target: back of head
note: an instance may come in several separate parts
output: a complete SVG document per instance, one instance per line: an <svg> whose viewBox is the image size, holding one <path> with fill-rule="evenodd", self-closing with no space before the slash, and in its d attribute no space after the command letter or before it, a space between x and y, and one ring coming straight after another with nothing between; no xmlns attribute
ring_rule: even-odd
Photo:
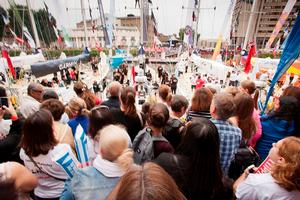
<svg viewBox="0 0 300 200"><path fill-rule="evenodd" d="M107 106L101 105L101 106L93 108L90 112L89 115L89 130L88 134L94 139L97 134L97 132L107 125L114 124L114 119L112 114Z"/></svg>
<svg viewBox="0 0 300 200"><path fill-rule="evenodd" d="M77 95L78 96L82 96L83 94L87 89L86 83L85 85L83 82L79 81L75 83L73 87L73 89Z"/></svg>
<svg viewBox="0 0 300 200"><path fill-rule="evenodd" d="M125 115L131 116L135 116L136 114L135 99L136 93L134 89L135 88L130 87L126 87L122 89L120 95L121 105L125 111L124 110Z"/></svg>
<svg viewBox="0 0 300 200"><path fill-rule="evenodd" d="M100 134L99 143L100 149L100 153L102 156L102 158L108 160L108 161L117 163L125 172L133 163L133 159L132 158L133 154L132 150L128 148L129 144L130 138L128 134L125 129L125 128L115 125L108 125L101 129L99 133Z"/></svg>
<svg viewBox="0 0 300 200"><path fill-rule="evenodd" d="M56 99L49 99L45 101L40 105L40 109L46 109L50 111L54 119L54 121L59 121L65 110L65 108L62 102Z"/></svg>
<svg viewBox="0 0 300 200"><path fill-rule="evenodd" d="M180 191L171 176L166 172L159 166L151 162L148 162L141 166L135 166L130 169L126 174L124 174L118 184L109 196L108 199L110 200L114 199L115 200L151 200L184 200L186 199Z"/></svg>
<svg viewBox="0 0 300 200"><path fill-rule="evenodd" d="M53 131L53 121L51 113L47 110L43 109L41 109L26 119L22 129L23 133L22 141L21 142L21 146L24 150L27 155L35 157L41 154L47 154L49 150L53 148L57 143Z"/></svg>
<svg viewBox="0 0 300 200"><path fill-rule="evenodd" d="M295 97L300 103L300 88L298 87L292 86L288 86L283 92L282 96L291 96Z"/></svg>
<svg viewBox="0 0 300 200"><path fill-rule="evenodd" d="M234 96L240 92L238 88L234 86L230 86L226 88L225 88L224 92L232 95L233 96Z"/></svg>
<svg viewBox="0 0 300 200"><path fill-rule="evenodd" d="M241 87L245 90L246 90L249 95L251 95L255 92L256 88L256 86L254 82L249 80L243 80L241 83Z"/></svg>
<svg viewBox="0 0 300 200"><path fill-rule="evenodd" d="M158 93L159 97L165 102L167 102L167 103L171 101L172 95L171 88L167 85L163 84L159 86Z"/></svg>
<svg viewBox="0 0 300 200"><path fill-rule="evenodd" d="M284 159L284 162L276 163L272 166L272 170L271 174L278 184L284 188L289 191L300 191L300 186L299 182L300 178L300 139L296 137L288 137L282 140L281 139L281 144L278 148L278 155Z"/></svg>
<svg viewBox="0 0 300 200"><path fill-rule="evenodd" d="M223 93L217 93L219 94L215 94L212 101L216 109L216 113L215 113L220 120L226 120L232 116L234 114L235 110L235 105L233 100L233 96L231 94Z"/></svg>
<svg viewBox="0 0 300 200"><path fill-rule="evenodd" d="M42 101L44 101L50 99L59 99L58 94L53 90L46 90L43 95L42 97Z"/></svg>
<svg viewBox="0 0 300 200"><path fill-rule="evenodd" d="M209 111L209 110L213 96L212 92L207 88L205 87L201 87L203 88L196 89L194 92L191 102L191 110L194 111L198 112L201 111Z"/></svg>
<svg viewBox="0 0 300 200"><path fill-rule="evenodd" d="M252 116L253 115L254 107L254 102L250 95L246 93L238 93L234 98L234 102L236 106L235 115L237 117L238 121L238 125L241 130L242 130L242 134L244 139L250 139L253 133L254 134L256 130L256 124Z"/></svg>
<svg viewBox="0 0 300 200"><path fill-rule="evenodd" d="M171 104L171 108L173 112L181 112L183 107L186 110L188 108L188 104L189 104L187 99L185 99L187 98L181 95L175 95L172 97Z"/></svg>
<svg viewBox="0 0 300 200"><path fill-rule="evenodd" d="M158 128L163 128L166 124L169 119L169 111L166 105L165 105L161 103L157 103L153 105L152 105L149 112L149 120L148 124L153 127Z"/></svg>
<svg viewBox="0 0 300 200"><path fill-rule="evenodd" d="M111 97L118 97L122 88L122 85L117 81L113 81L108 87L108 91Z"/></svg>
<svg viewBox="0 0 300 200"><path fill-rule="evenodd" d="M69 118L73 118L77 116L88 114L86 107L86 104L84 100L78 97L75 97L71 99L66 107L66 112L68 113L69 117Z"/></svg>
<svg viewBox="0 0 300 200"><path fill-rule="evenodd" d="M281 96L279 99L279 108L272 114L271 115L275 116L275 117L289 121L295 120L296 117L299 110L299 103L297 99L295 97L291 96Z"/></svg>

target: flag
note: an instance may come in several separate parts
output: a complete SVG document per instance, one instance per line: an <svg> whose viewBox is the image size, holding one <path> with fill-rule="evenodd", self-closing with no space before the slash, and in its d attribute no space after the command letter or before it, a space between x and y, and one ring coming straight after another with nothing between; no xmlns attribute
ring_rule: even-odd
<svg viewBox="0 0 300 200"><path fill-rule="evenodd" d="M145 51L143 45L141 45L139 49L138 54L141 55L145 54Z"/></svg>
<svg viewBox="0 0 300 200"><path fill-rule="evenodd" d="M12 75L13 75L14 79L16 79L16 73L12 64L12 62L7 51L8 50L2 50L2 57L6 59L7 61L8 66Z"/></svg>
<svg viewBox="0 0 300 200"><path fill-rule="evenodd" d="M96 48L99 52L99 53L103 51L102 47L101 46L97 41L96 43Z"/></svg>
<svg viewBox="0 0 300 200"><path fill-rule="evenodd" d="M31 48L36 48L36 46L35 42L32 37L27 28L28 27L23 26L23 31L24 35L26 38L28 42L28 44L29 44Z"/></svg>
<svg viewBox="0 0 300 200"><path fill-rule="evenodd" d="M196 20L195 10L194 12L193 10L192 17L192 21L195 22Z"/></svg>
<svg viewBox="0 0 300 200"><path fill-rule="evenodd" d="M256 53L256 50L254 42L250 42L252 43L249 43L249 46L250 48L246 63L245 65L244 72L248 74L250 71L252 66L251 65L251 60L252 56Z"/></svg>
<svg viewBox="0 0 300 200"><path fill-rule="evenodd" d="M264 112L267 106L268 102L269 99L277 82L281 77L289 68L295 60L299 57L300 51L300 36L299 38L300 32L300 12L299 10L298 15L298 16L294 25L287 39L286 44L284 49L280 60L276 71L271 82L269 91L268 92L264 106L263 111Z"/></svg>
<svg viewBox="0 0 300 200"><path fill-rule="evenodd" d="M5 25L8 25L10 22L8 14L7 16L4 16L4 14L1 14L2 16L3 21Z"/></svg>

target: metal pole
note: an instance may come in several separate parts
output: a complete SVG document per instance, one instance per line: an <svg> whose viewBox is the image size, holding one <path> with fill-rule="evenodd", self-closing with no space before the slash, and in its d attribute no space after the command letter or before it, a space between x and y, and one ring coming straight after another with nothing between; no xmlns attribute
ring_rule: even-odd
<svg viewBox="0 0 300 200"><path fill-rule="evenodd" d="M144 17L144 0L141 0L140 3L141 3L140 7L141 5L140 12L140 42L142 46L144 43L144 35L143 37L144 29L143 19Z"/></svg>
<svg viewBox="0 0 300 200"><path fill-rule="evenodd" d="M85 1L81 0L81 10L82 16L84 27L84 32L85 42L85 46L88 47L88 43L87 30L86 20L85 11L84 2Z"/></svg>
<svg viewBox="0 0 300 200"><path fill-rule="evenodd" d="M254 31L253 30L254 24L253 26L254 20L254 15L258 12L257 9L259 1L258 0L254 0L251 10L250 17L249 19L247 28L245 38L243 45L243 49L246 49L247 47L248 41L249 43L250 33Z"/></svg>
<svg viewBox="0 0 300 200"><path fill-rule="evenodd" d="M198 27L200 15L200 2L202 1L199 0L198 3L197 14L196 27L194 33L194 42L193 47L196 48L197 44L197 39L198 31Z"/></svg>
<svg viewBox="0 0 300 200"><path fill-rule="evenodd" d="M31 7L30 0L26 0L26 1L28 7L30 19L31 25L33 29L33 32L36 44L36 48L37 48L41 47L40 42L38 35L38 34L34 18Z"/></svg>

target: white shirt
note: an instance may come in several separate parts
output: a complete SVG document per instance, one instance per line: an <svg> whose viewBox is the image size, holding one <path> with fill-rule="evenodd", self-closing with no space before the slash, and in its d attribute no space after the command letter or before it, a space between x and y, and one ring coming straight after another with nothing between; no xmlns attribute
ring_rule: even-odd
<svg viewBox="0 0 300 200"><path fill-rule="evenodd" d="M39 102L35 99L33 97L26 95L28 96L25 96L22 100L21 107L20 105L20 110L21 114L25 117L23 118L27 118L32 114L39 110L40 102Z"/></svg>
<svg viewBox="0 0 300 200"><path fill-rule="evenodd" d="M40 171L34 164L26 154L22 148L20 152L20 157L24 162L25 166L38 178L38 186L35 188L34 193L37 196L43 198L56 198L60 196L64 188L64 182L53 178L46 174ZM68 175L60 165L55 162L57 155L61 155L62 152L68 152L75 161L76 159L72 152L71 147L67 144L58 144L45 155L40 154L40 155L36 157L32 157L33 159L42 170L50 175L60 179L67 179Z"/></svg>
<svg viewBox="0 0 300 200"><path fill-rule="evenodd" d="M300 198L300 192L298 191L292 191L290 192L286 190L275 182L275 180L271 175L270 173L266 173L264 174L249 174L245 181L244 181L239 185L237 189L236 194L237 199L244 200L278 200L299 200Z"/></svg>

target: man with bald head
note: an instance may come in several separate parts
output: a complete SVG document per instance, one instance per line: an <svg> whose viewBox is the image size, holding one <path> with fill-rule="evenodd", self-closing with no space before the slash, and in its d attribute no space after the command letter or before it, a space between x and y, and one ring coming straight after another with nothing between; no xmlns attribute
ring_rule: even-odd
<svg viewBox="0 0 300 200"><path fill-rule="evenodd" d="M104 105L110 107L108 108L113 108L120 109L119 95L122 88L122 86L119 82L115 81L114 81L108 86L107 90L109 97L108 95L108 100L104 101L101 105Z"/></svg>
<svg viewBox="0 0 300 200"><path fill-rule="evenodd" d="M32 114L39 110L40 102L42 101L42 97L44 90L42 85L38 83L30 83L28 86L27 90L27 94L22 100L20 108L20 111L24 118L26 118L30 116Z"/></svg>

